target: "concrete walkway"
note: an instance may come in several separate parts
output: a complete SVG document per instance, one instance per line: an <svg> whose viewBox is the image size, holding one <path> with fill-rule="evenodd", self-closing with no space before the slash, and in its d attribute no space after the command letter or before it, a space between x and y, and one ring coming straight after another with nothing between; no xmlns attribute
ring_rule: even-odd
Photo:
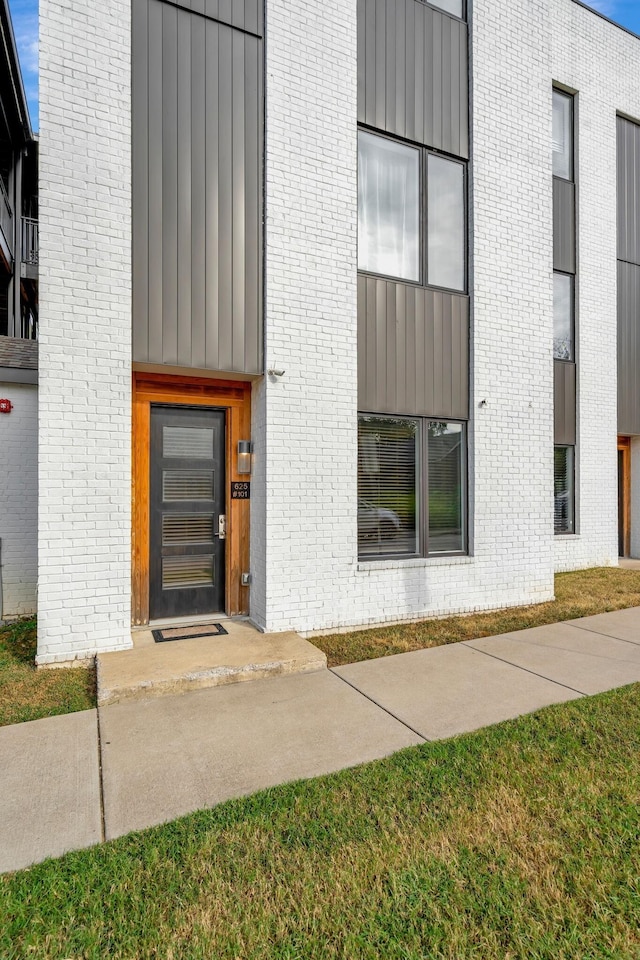
<svg viewBox="0 0 640 960"><path fill-rule="evenodd" d="M388 755L402 748L480 728L553 704L640 681L640 607L563 623L335 668L202 690L182 695L114 704L81 713L0 728L0 872L18 869L44 859L179 817L184 814L287 781L316 776Z"/></svg>

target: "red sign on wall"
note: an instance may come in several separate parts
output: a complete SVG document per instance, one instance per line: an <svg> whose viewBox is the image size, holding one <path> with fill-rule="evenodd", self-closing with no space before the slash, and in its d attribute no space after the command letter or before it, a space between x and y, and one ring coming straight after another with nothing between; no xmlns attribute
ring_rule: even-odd
<svg viewBox="0 0 640 960"><path fill-rule="evenodd" d="M12 402L8 399L0 399L0 413L10 413L13 407Z"/></svg>

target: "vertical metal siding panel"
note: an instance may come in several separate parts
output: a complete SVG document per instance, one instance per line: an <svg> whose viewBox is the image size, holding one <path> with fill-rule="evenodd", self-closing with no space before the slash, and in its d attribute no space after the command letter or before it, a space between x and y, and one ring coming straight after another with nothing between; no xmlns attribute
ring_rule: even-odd
<svg viewBox="0 0 640 960"><path fill-rule="evenodd" d="M233 133L232 60L233 54L232 33L229 27L219 26L218 66L219 94L219 122L218 157L219 191L218 200L219 209L218 242L219 259L218 342L218 356L219 368L223 370L231 369L233 360L232 346L233 340L232 312L233 246Z"/></svg>
<svg viewBox="0 0 640 960"><path fill-rule="evenodd" d="M233 30L232 49L232 96L231 100L233 149L232 156L232 194L233 198L232 215L233 220L232 237L232 360L231 369L243 371L245 362L245 294L246 272L245 256L246 242L245 217L246 204L245 191L245 36Z"/></svg>
<svg viewBox="0 0 640 960"><path fill-rule="evenodd" d="M162 269L163 296L162 339L162 362L174 365L178 361L177 338L177 286L178 246L177 242L178 226L178 154L177 47L177 28L178 12L176 8L164 4L163 8L162 77L163 103L162 154L163 166L163 246Z"/></svg>
<svg viewBox="0 0 640 960"><path fill-rule="evenodd" d="M149 29L148 51L149 57L149 97L148 120L149 148L148 183L149 225L149 307L147 360L151 362L161 363L163 354L162 320L163 314L163 164L163 84L162 28L163 6L158 0L151 0L149 7L148 25Z"/></svg>
<svg viewBox="0 0 640 960"><path fill-rule="evenodd" d="M626 159L626 132L624 120L618 116L616 133L617 145L616 166L617 176L617 259L626 259L625 255L627 247L626 199L627 190L625 165Z"/></svg>
<svg viewBox="0 0 640 960"><path fill-rule="evenodd" d="M410 412L412 404L415 400L417 388L416 379L416 287L405 287L405 344L404 367L405 391L405 404L403 408L403 412Z"/></svg>
<svg viewBox="0 0 640 960"><path fill-rule="evenodd" d="M424 142L426 133L425 118L425 105L428 98L425 94L425 71L428 59L426 55L427 45L426 25L428 17L428 12L426 8L422 8L414 2L413 9L415 20L414 30L410 39L412 54L412 71L407 70L404 82L411 90L411 98L413 102L413 109L408 120L408 129L410 138L419 142Z"/></svg>
<svg viewBox="0 0 640 960"><path fill-rule="evenodd" d="M238 10L242 10L243 3L238 4L238 0L218 0L217 4L218 10L217 16L224 24L234 24L241 27L243 26L244 17L240 20L237 19L238 15ZM235 10L235 18L234 15L234 8Z"/></svg>
<svg viewBox="0 0 640 960"><path fill-rule="evenodd" d="M191 135L192 139L191 162L191 272L192 297L191 340L192 365L197 368L206 368L206 207L205 203L207 172L206 139L205 135L207 110L205 87L206 61L205 31L199 18L191 16Z"/></svg>
<svg viewBox="0 0 640 960"><path fill-rule="evenodd" d="M368 316L367 311L367 279L363 276L359 276L357 283L357 319L358 325L357 344L358 366L358 410L367 411L368 380L367 349Z"/></svg>
<svg viewBox="0 0 640 960"><path fill-rule="evenodd" d="M405 374L406 354L406 334L407 330L406 317L406 286L402 284L395 284L395 306L396 328L396 339L394 355L394 376L396 403L398 411L405 411L407 407L407 378Z"/></svg>
<svg viewBox="0 0 640 960"><path fill-rule="evenodd" d="M367 76L366 63L366 39L367 33L366 24L368 3L364 0L358 0L357 5L357 117L358 123L366 123L366 80Z"/></svg>
<svg viewBox="0 0 640 960"><path fill-rule="evenodd" d="M399 135L406 136L407 127L405 66L406 58L406 5L398 2L396 10L397 21L395 35L394 75L395 79L395 116Z"/></svg>
<svg viewBox="0 0 640 960"><path fill-rule="evenodd" d="M442 54L440 75L441 79L442 113L442 148L454 153L452 146L452 98L451 75L452 25L453 21L448 17L444 17L441 21L442 38L441 47Z"/></svg>
<svg viewBox="0 0 640 960"><path fill-rule="evenodd" d="M571 273L575 273L575 250L576 246L575 233L575 185L571 182L553 178L553 226L554 246L553 257L555 270Z"/></svg>
<svg viewBox="0 0 640 960"><path fill-rule="evenodd" d="M405 136L410 139L418 139L418 125L416 121L416 89L414 80L416 69L416 33L420 23L421 8L414 1L405 5L405 128Z"/></svg>
<svg viewBox="0 0 640 960"><path fill-rule="evenodd" d="M260 237L259 226L261 153L259 141L260 104L259 93L260 41L247 37L245 63L245 165L245 255L246 259L245 292L245 344L244 371L248 373L261 373L260 345L261 341L261 326L259 320L259 289L261 273L260 266Z"/></svg>
<svg viewBox="0 0 640 960"><path fill-rule="evenodd" d="M148 0L134 0L132 10L132 111L133 169L132 186L133 210L132 265L133 269L132 356L134 361L148 361L149 313L149 123Z"/></svg>
<svg viewBox="0 0 640 960"><path fill-rule="evenodd" d="M375 72L372 76L372 80L375 84L375 115L372 124L379 129L386 129L386 118L385 114L386 100L385 94L386 82L386 66L385 55L386 45L385 41L386 25L386 0L375 0L376 6L376 21Z"/></svg>
<svg viewBox="0 0 640 960"><path fill-rule="evenodd" d="M460 78L459 87L460 92L458 117L460 134L460 157L469 158L469 72L468 49L468 26L465 24L460 26L458 37L459 47Z"/></svg>
<svg viewBox="0 0 640 960"><path fill-rule="evenodd" d="M443 69L443 38L442 31L443 17L434 13L432 17L432 31L433 29L431 76L431 88L433 100L433 126L431 134L432 140L431 145L444 149L443 126L443 79L442 75Z"/></svg>
<svg viewBox="0 0 640 960"><path fill-rule="evenodd" d="M177 362L184 367L192 365L192 206L192 133L191 118L192 100L191 77L191 23L194 15L180 10L177 21L178 70L177 75L178 173L177 186L178 195L177 214L177 253L178 257L177 288Z"/></svg>
<svg viewBox="0 0 640 960"><path fill-rule="evenodd" d="M206 111L206 191L205 196L206 218L206 240L205 251L206 273L206 320L205 367L219 370L219 255L219 141L220 137L219 106L218 53L220 28L216 23L210 22L205 25L206 47L205 53L206 61L205 95Z"/></svg>
<svg viewBox="0 0 640 960"><path fill-rule="evenodd" d="M434 290L421 290L419 294L421 304L424 330L424 345L419 357L416 349L416 357L419 361L419 365L416 369L416 381L420 388L411 399L410 410L434 410L435 397L433 377L429 376L430 369L432 365L431 359L435 348L435 326L436 322L433 309L434 299Z"/></svg>
<svg viewBox="0 0 640 960"><path fill-rule="evenodd" d="M366 368L367 372L366 381L367 409L376 410L376 385L377 381L376 372L377 325L376 280L371 278L366 278L366 326L367 330L366 345Z"/></svg>
<svg viewBox="0 0 640 960"><path fill-rule="evenodd" d="M453 20L449 22L451 27L450 38L449 100L449 134L450 152L461 156L460 114L461 92L461 70L459 37L460 33L459 24Z"/></svg>
<svg viewBox="0 0 640 960"><path fill-rule="evenodd" d="M618 261L618 433L633 435L640 433L640 265Z"/></svg>
<svg viewBox="0 0 640 960"><path fill-rule="evenodd" d="M395 93L396 71L395 59L396 47L395 43L396 33L396 10L395 5L387 4L387 9L385 39L385 62L386 66L385 99L385 111L386 129L396 131L400 134L398 119L396 115L396 100Z"/></svg>
<svg viewBox="0 0 640 960"><path fill-rule="evenodd" d="M366 55L366 80L364 122L370 125L375 125L376 117L376 6L374 0L363 0L366 8L365 33Z"/></svg>
<svg viewBox="0 0 640 960"><path fill-rule="evenodd" d="M432 387L431 381L424 376L424 359L426 354L431 348L433 340L433 327L431 318L432 314L425 301L430 292L415 287L415 345L414 354L411 360L412 373L414 377L415 391L413 396L410 400L410 412L423 406L428 402L427 398Z"/></svg>
<svg viewBox="0 0 640 960"><path fill-rule="evenodd" d="M385 401L389 409L397 409L396 349L397 345L396 312L396 283L386 283L386 308L385 312L386 322L385 377Z"/></svg>
<svg viewBox="0 0 640 960"><path fill-rule="evenodd" d="M554 442L558 444L575 444L576 440L576 364L560 361L554 361Z"/></svg>
<svg viewBox="0 0 640 960"><path fill-rule="evenodd" d="M376 396L376 404L379 409L387 409L386 400L386 282L379 279L376 283L376 304L375 325L376 347L375 384Z"/></svg>

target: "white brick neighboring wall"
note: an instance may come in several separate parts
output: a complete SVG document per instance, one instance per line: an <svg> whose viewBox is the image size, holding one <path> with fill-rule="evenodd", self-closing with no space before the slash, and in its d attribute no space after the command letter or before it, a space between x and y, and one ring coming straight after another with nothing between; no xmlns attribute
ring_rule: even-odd
<svg viewBox="0 0 640 960"><path fill-rule="evenodd" d="M617 379L616 146L616 111L640 118L640 41L569 0L558 3L549 1L553 15L552 52L553 80L576 91L578 220L577 343L578 381L577 489L578 536L555 539L556 569L563 570L618 563L617 430Z"/></svg>
<svg viewBox="0 0 640 960"><path fill-rule="evenodd" d="M130 0L40 0L40 382L38 663L61 661L130 646L131 378L131 35Z"/></svg>
<svg viewBox="0 0 640 960"><path fill-rule="evenodd" d="M0 414L0 565L0 618L33 614L36 609L37 553L37 391L35 385L0 382L0 397L9 399L14 406L10 414Z"/></svg>

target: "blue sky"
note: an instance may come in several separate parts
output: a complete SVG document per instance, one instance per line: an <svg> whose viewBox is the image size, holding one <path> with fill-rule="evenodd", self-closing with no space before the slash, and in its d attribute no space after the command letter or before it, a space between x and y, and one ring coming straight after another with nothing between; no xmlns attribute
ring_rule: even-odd
<svg viewBox="0 0 640 960"><path fill-rule="evenodd" d="M37 70L38 0L8 0L12 15L27 97L34 129L38 130L38 79ZM629 29L640 34L640 0L591 0L590 6Z"/></svg>

